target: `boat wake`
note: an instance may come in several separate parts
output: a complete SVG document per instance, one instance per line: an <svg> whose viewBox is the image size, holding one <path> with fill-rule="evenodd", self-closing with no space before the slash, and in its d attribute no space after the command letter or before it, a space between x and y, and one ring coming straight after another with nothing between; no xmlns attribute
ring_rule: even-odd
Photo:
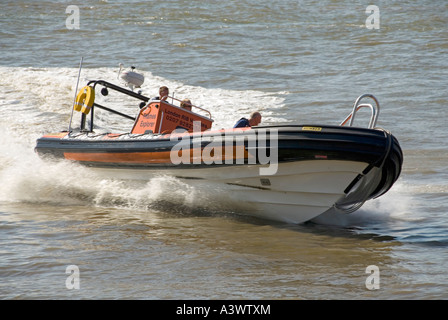
<svg viewBox="0 0 448 320"><path fill-rule="evenodd" d="M408 186L399 180L388 193L377 199L368 202L354 214L347 214L334 211L327 212L312 220L313 222L318 224L345 227L357 226L357 227L383 223L391 220L398 221L402 220L411 221L422 219L414 214L413 213L413 208L416 200L411 193L408 192Z"/></svg>
<svg viewBox="0 0 448 320"><path fill-rule="evenodd" d="M32 148L18 138L5 133L3 128L0 134L0 196L0 202L7 203L45 204L55 206L89 206L109 208L120 208L130 210L153 210L169 212L180 214L195 212L208 213L212 215L217 211L221 212L226 211L226 197L221 194L220 199L214 196L218 190L212 190L205 186L193 186L171 176L159 175L146 181L130 181L105 178L97 175L92 169L78 164L65 161L47 161L40 158L33 152Z"/></svg>

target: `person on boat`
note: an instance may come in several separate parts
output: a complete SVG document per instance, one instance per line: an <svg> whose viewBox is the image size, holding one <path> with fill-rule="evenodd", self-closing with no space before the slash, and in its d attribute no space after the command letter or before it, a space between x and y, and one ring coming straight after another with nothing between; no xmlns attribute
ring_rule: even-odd
<svg viewBox="0 0 448 320"><path fill-rule="evenodd" d="M257 126L261 121L262 117L260 113L256 111L251 113L249 119L248 119L244 117L237 121L233 128L239 128Z"/></svg>
<svg viewBox="0 0 448 320"><path fill-rule="evenodd" d="M159 88L159 96L152 98L152 100L158 100L165 101L168 97L169 91L168 87L164 86L163 86Z"/></svg>
<svg viewBox="0 0 448 320"><path fill-rule="evenodd" d="M182 101L180 105L180 107L185 109L189 111L193 110L192 109L192 105L191 100L187 99L186 99L182 100Z"/></svg>

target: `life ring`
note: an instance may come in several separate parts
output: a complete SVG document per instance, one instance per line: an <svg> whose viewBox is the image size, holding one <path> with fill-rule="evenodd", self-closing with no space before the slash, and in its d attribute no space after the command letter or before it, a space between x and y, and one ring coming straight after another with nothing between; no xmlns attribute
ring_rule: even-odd
<svg viewBox="0 0 448 320"><path fill-rule="evenodd" d="M76 111L80 111L85 114L87 115L92 107L95 99L95 92L93 88L89 86L84 86L79 92L76 98L76 100L74 106L74 110Z"/></svg>

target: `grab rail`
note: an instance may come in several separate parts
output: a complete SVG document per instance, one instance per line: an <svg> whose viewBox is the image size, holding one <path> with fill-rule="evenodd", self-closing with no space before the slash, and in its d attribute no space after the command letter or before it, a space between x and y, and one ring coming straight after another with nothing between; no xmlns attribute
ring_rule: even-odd
<svg viewBox="0 0 448 320"><path fill-rule="evenodd" d="M211 112L203 108L197 106L190 103L189 104L190 106L201 110L209 114L209 118L212 119L212 117ZM181 103L182 103L182 100L175 98L171 96L167 96L167 98L169 98L173 100L175 100Z"/></svg>
<svg viewBox="0 0 448 320"><path fill-rule="evenodd" d="M379 115L380 107L378 100L373 95L369 94L366 94L359 96L356 100L354 104L352 112L348 115L340 125L341 126L343 126L350 120L349 124L350 128L353 124L355 116L355 115L359 109L367 107L371 109L371 116L368 128L372 129L376 126L377 120ZM360 104L360 101L365 98L370 98L374 101L376 105L375 107L371 104Z"/></svg>

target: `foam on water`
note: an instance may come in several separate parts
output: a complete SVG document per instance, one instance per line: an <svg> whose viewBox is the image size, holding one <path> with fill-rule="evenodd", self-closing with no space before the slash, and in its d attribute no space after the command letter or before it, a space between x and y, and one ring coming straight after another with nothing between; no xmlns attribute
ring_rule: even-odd
<svg viewBox="0 0 448 320"><path fill-rule="evenodd" d="M324 214L313 220L315 222L321 224L347 227L354 226L359 226L396 220L416 221L422 218L414 214L412 209L416 204L416 200L405 184L400 181L398 181L390 191L379 198L367 201L358 211L351 214L347 214L333 211Z"/></svg>
<svg viewBox="0 0 448 320"><path fill-rule="evenodd" d="M196 206L207 206L207 193L184 183L175 178L160 175L141 183L124 181L105 178L96 174L94 170L80 165L64 161L49 161L41 159L33 151L33 147L24 143L12 135L4 134L5 129L0 132L0 182L0 203L19 203L46 204L60 206L74 206L72 205L122 208L139 210L164 208L179 205L186 208Z"/></svg>

